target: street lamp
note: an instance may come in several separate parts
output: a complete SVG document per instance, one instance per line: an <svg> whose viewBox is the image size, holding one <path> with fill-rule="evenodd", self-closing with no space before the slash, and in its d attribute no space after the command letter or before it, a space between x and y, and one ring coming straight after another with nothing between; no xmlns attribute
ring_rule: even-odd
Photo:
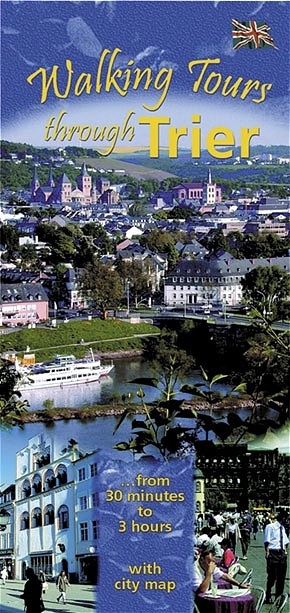
<svg viewBox="0 0 290 613"><path fill-rule="evenodd" d="M10 515L5 509L1 509L0 512L0 531L5 531L10 519Z"/></svg>
<svg viewBox="0 0 290 613"><path fill-rule="evenodd" d="M265 293L257 289L256 288L255 292L263 296L263 315L264 319L267 313L266 306L266 298Z"/></svg>
<svg viewBox="0 0 290 613"><path fill-rule="evenodd" d="M126 289L127 297L127 316L129 316L130 308L130 294L129 290L130 286L130 281L127 281L127 291Z"/></svg>

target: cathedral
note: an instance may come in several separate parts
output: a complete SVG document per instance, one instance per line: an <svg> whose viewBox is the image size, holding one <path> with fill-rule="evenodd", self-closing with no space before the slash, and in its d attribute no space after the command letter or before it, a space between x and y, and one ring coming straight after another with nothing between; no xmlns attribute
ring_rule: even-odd
<svg viewBox="0 0 290 613"><path fill-rule="evenodd" d="M212 176L209 168L207 175L207 180L202 182L190 183L183 183L179 184L172 189L173 196L179 201L195 199L200 201L200 203L205 204L211 205L216 203L220 203L222 199L222 192L221 187L212 181Z"/></svg>
<svg viewBox="0 0 290 613"><path fill-rule="evenodd" d="M49 205L58 204L72 204L83 207L84 206L96 204L99 202L107 204L115 204L118 200L118 195L114 190L110 188L110 182L106 179L98 179L97 183L93 183L92 178L87 171L85 163L83 163L81 171L76 180L77 184L73 187L72 183L64 172L56 185L54 181L51 168L49 172L48 182L46 186L41 186L37 175L37 171L35 166L31 187L31 194L30 203L41 203Z"/></svg>

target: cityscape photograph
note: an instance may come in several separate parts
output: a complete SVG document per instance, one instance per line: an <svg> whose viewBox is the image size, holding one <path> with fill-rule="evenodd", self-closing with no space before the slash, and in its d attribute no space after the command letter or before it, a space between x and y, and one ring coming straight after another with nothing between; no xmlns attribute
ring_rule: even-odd
<svg viewBox="0 0 290 613"><path fill-rule="evenodd" d="M284 55L290 52L286 29L290 7L281 2L91 2L20 2L2 1L3 99L0 187L0 609L4 613L54 611L113 613L152 613L161 609L174 613L286 613L290 588L289 549L290 515L289 449L290 195L288 100ZM200 40L190 43L183 27L194 22Z"/></svg>

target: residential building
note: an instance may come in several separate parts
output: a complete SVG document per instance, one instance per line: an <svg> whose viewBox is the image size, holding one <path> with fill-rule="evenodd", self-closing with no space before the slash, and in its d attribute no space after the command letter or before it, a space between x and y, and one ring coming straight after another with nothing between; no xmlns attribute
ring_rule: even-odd
<svg viewBox="0 0 290 613"><path fill-rule="evenodd" d="M13 484L2 484L0 487L0 568L6 565L9 579L14 579L15 575L15 554L14 541L15 535L14 526L15 528L14 515L15 485Z"/></svg>
<svg viewBox="0 0 290 613"><path fill-rule="evenodd" d="M164 284L164 301L166 305L171 306L222 304L233 306L241 304L242 298L242 289L241 280L249 272L259 266L267 267L276 265L284 271L290 272L290 262L288 257L245 259L236 259L228 253L223 252L221 256L207 256L202 259L193 260L188 258L183 260L166 276Z"/></svg>
<svg viewBox="0 0 290 613"><path fill-rule="evenodd" d="M40 567L50 579L57 576L61 570L65 570L71 582L85 581L96 584L97 572L97 550L98 528L97 510L98 500L96 483L97 471L97 453L84 453L79 450L77 442L71 439L66 443L48 435L40 434L29 439L27 446L16 454L15 526L16 542L16 578L25 579L25 570L30 565L38 575Z"/></svg>
<svg viewBox="0 0 290 613"><path fill-rule="evenodd" d="M34 324L48 320L48 297L43 287L40 283L2 283L0 290L0 324L14 327L18 325Z"/></svg>

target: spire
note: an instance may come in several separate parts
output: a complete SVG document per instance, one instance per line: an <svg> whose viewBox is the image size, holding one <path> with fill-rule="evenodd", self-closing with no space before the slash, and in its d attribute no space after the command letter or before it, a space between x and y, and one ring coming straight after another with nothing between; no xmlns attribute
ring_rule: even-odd
<svg viewBox="0 0 290 613"><path fill-rule="evenodd" d="M48 186L50 187L54 187L55 185L55 184L52 173L52 167L50 166L48 181Z"/></svg>
<svg viewBox="0 0 290 613"><path fill-rule="evenodd" d="M40 183L38 178L36 166L34 166L34 170L33 175L31 186L31 202L34 199L37 191L40 187Z"/></svg>
<svg viewBox="0 0 290 613"><path fill-rule="evenodd" d="M38 186L40 185L38 177L37 172L36 166L34 166L34 170L33 174L32 185L33 186L37 185Z"/></svg>
<svg viewBox="0 0 290 613"><path fill-rule="evenodd" d="M89 176L87 171L85 163L83 163L82 166L81 172L81 176Z"/></svg>
<svg viewBox="0 0 290 613"><path fill-rule="evenodd" d="M208 172L207 183L210 184L212 184L212 180L211 171L209 167Z"/></svg>

